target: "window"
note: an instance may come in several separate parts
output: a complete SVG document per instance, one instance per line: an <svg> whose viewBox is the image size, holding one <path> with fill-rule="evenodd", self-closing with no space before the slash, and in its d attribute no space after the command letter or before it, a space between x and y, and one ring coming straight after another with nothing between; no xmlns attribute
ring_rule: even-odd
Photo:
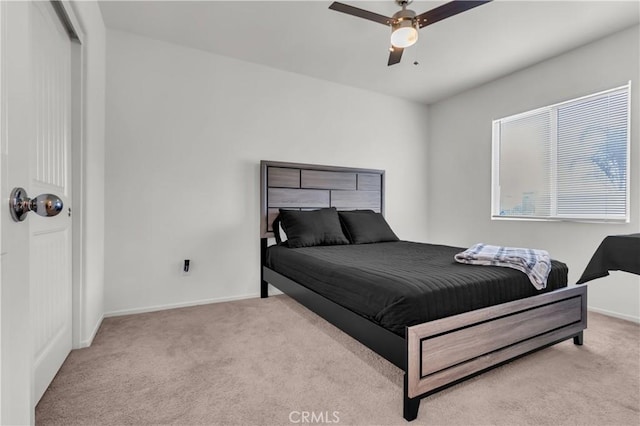
<svg viewBox="0 0 640 426"><path fill-rule="evenodd" d="M630 83L621 87L493 121L492 204L492 218L610 221L629 222L629 197Z"/></svg>

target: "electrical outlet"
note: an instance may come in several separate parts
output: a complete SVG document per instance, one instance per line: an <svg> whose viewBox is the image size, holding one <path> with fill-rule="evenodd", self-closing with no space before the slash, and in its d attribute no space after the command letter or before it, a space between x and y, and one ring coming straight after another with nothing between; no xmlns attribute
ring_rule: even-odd
<svg viewBox="0 0 640 426"><path fill-rule="evenodd" d="M182 274L185 275L189 275L191 270L191 260L189 259L185 259L183 262L183 267Z"/></svg>

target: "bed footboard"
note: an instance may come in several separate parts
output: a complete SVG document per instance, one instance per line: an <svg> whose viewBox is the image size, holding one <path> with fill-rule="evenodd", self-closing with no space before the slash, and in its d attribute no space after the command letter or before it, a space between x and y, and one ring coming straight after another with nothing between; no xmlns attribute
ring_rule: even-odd
<svg viewBox="0 0 640 426"><path fill-rule="evenodd" d="M582 331L587 327L587 286L576 286L462 314L406 328L407 344L407 367L405 380L404 415L406 420L412 420L417 416L419 399L464 379L533 351L573 337L575 344L582 345Z"/></svg>

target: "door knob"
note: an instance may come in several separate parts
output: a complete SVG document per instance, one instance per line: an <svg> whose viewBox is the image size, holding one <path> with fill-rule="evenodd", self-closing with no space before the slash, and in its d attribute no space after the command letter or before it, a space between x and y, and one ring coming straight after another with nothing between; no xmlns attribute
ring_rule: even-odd
<svg viewBox="0 0 640 426"><path fill-rule="evenodd" d="M41 216L46 217L50 217L58 215L63 207L63 203L60 198L52 194L42 194L32 199L29 198L26 192L23 188L16 187L12 190L9 202L11 215L15 222L19 222L25 219L28 212L32 211Z"/></svg>

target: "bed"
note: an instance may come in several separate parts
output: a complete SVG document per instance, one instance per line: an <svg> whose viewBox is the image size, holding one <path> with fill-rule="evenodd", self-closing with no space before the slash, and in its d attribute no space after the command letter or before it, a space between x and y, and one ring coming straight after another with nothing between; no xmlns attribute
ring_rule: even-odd
<svg viewBox="0 0 640 426"><path fill-rule="evenodd" d="M261 161L261 297L268 297L268 284L271 284L370 348L404 371L403 417L410 422L417 417L420 400L447 387L518 357L572 337L575 344L582 345L586 321L586 286L566 287L567 268L563 263L553 260L547 288L541 291L535 290L523 273L505 268L462 265L453 262L453 255L464 248L398 241L292 248L281 245L268 246L268 240L280 229L276 219L280 210L300 211L333 208L345 212L365 210L384 214L384 171L380 170L265 161Z"/></svg>

